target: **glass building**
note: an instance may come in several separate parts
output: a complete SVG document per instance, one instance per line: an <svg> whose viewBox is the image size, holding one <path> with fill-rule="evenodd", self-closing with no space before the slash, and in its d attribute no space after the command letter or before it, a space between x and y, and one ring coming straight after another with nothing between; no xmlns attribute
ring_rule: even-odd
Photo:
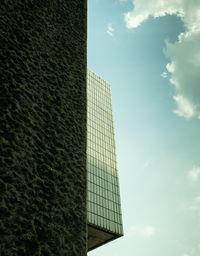
<svg viewBox="0 0 200 256"><path fill-rule="evenodd" d="M120 199L119 189L118 174L116 159L115 144L113 123L112 110L110 87L108 83L92 72L88 69L87 78L87 162L88 184L88 250L93 249L103 244L123 235L122 221Z"/></svg>

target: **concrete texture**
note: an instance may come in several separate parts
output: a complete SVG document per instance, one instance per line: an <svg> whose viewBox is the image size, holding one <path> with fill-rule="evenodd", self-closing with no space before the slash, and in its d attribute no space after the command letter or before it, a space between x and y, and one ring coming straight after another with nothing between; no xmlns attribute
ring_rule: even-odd
<svg viewBox="0 0 200 256"><path fill-rule="evenodd" d="M0 7L0 39L1 43L0 58L0 192L0 256L7 256L62 256L86 256L87 232L86 217L87 213L86 204L86 0L42 0L38 1L26 0L1 0Z"/></svg>

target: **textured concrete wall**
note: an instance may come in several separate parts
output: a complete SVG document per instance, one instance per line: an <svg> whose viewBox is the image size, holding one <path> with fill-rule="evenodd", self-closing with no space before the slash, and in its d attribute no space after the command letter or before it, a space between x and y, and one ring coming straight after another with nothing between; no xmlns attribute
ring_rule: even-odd
<svg viewBox="0 0 200 256"><path fill-rule="evenodd" d="M61 256L86 256L86 167L86 30L86 0L1 0L0 7L0 63L0 198L0 256L33 256L37 255L46 256L50 255Z"/></svg>

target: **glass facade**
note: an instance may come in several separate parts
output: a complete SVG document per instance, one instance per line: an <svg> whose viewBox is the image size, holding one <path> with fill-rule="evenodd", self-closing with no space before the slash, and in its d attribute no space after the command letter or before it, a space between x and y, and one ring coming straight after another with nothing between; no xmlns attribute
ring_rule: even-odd
<svg viewBox="0 0 200 256"><path fill-rule="evenodd" d="M114 133L112 111L110 87L108 83L92 72L88 69L87 78L87 162L88 184L88 221L89 225L95 226L100 229L120 236L123 234L121 210L119 188L116 158Z"/></svg>

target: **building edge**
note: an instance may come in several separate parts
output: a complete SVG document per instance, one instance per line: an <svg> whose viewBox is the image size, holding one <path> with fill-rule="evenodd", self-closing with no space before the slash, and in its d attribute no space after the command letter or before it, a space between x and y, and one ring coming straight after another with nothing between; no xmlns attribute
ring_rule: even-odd
<svg viewBox="0 0 200 256"><path fill-rule="evenodd" d="M87 28L87 1L77 0L57 0L35 2L31 1L15 1L1 0L1 16L0 27L2 39L0 57L1 61L0 126L0 142L1 146L0 163L0 188L1 202L0 211L1 215L0 224L1 242L0 255L52 255L85 256L87 252L87 245L86 170L86 50Z"/></svg>

